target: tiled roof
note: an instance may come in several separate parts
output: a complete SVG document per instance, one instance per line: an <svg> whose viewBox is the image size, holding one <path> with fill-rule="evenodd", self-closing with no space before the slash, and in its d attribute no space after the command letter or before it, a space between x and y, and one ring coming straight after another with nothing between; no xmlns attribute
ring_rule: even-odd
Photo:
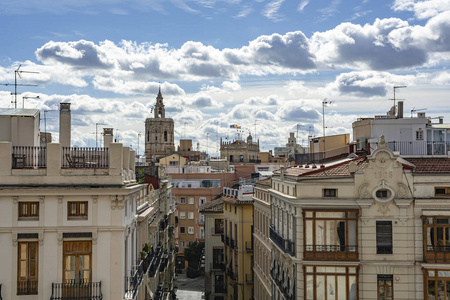
<svg viewBox="0 0 450 300"><path fill-rule="evenodd" d="M303 177L324 177L345 176L350 176L349 167L350 162L355 162L357 166L357 171L363 170L367 163L366 157L362 156L354 159L323 168L318 169L314 169L311 171L303 175Z"/></svg>
<svg viewBox="0 0 450 300"><path fill-rule="evenodd" d="M255 184L258 185L271 186L271 179L269 178L267 179L261 180L256 182Z"/></svg>
<svg viewBox="0 0 450 300"><path fill-rule="evenodd" d="M199 211L202 213L219 213L223 212L224 205L223 204L223 200L224 199L221 198L208 202L204 204L199 207Z"/></svg>
<svg viewBox="0 0 450 300"><path fill-rule="evenodd" d="M450 173L450 158L445 157L443 158L430 157L410 158L404 158L405 160L411 163L415 166L413 169L413 173L418 174L446 173Z"/></svg>

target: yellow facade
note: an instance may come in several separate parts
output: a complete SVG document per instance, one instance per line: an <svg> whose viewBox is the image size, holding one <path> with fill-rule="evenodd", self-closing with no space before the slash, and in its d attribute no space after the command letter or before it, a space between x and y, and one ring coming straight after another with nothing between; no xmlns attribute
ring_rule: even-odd
<svg viewBox="0 0 450 300"><path fill-rule="evenodd" d="M225 225L223 239L224 243L225 279L225 288L226 292L225 299L236 300L251 299L253 296L253 241L252 237L253 229L253 207L252 202L253 190L253 186L242 186L238 189L224 188L224 219Z"/></svg>

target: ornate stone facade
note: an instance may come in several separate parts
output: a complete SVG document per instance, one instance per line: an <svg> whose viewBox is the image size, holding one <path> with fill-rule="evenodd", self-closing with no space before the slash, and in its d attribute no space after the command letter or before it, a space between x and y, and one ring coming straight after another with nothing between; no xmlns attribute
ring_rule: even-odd
<svg viewBox="0 0 450 300"><path fill-rule="evenodd" d="M147 118L145 122L145 155L148 161L157 156L162 156L170 154L175 151L174 140L174 122L172 118L165 118L165 108L161 91L160 89L156 99L156 103L153 110L154 114L154 118Z"/></svg>
<svg viewBox="0 0 450 300"><path fill-rule="evenodd" d="M253 136L249 135L246 142L242 140L236 140L231 142L225 141L220 140L220 154L222 159L227 159L231 163L241 162L242 163L255 163L259 161L259 139L256 143L252 141L252 137Z"/></svg>

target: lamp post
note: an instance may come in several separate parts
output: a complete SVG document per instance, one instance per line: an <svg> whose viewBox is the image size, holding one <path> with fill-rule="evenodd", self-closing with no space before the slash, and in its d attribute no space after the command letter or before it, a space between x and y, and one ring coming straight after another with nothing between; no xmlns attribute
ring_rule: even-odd
<svg viewBox="0 0 450 300"><path fill-rule="evenodd" d="M332 101L327 101L327 98L326 98L322 100L322 104L323 120L323 151L322 164L324 163L325 159L326 149L326 145L325 128L325 118L324 109L327 105L332 103Z"/></svg>

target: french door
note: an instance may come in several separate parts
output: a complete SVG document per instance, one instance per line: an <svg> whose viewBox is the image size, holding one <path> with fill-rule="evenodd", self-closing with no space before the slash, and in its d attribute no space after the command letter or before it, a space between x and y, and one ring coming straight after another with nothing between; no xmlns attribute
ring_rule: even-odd
<svg viewBox="0 0 450 300"><path fill-rule="evenodd" d="M91 293L91 284L92 264L91 260L92 256L92 241L65 241L63 246L64 250L63 257L63 272L64 292L65 296L76 297L89 297Z"/></svg>

